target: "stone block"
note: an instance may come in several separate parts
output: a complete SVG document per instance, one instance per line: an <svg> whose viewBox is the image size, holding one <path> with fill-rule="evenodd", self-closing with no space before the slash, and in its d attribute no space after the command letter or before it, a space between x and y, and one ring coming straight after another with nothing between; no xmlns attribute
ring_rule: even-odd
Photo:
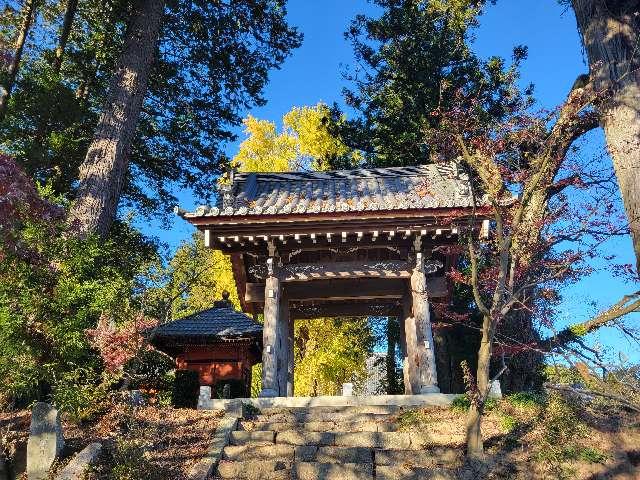
<svg viewBox="0 0 640 480"><path fill-rule="evenodd" d="M211 386L200 386L198 401L197 405L197 409L201 410L204 409L211 409Z"/></svg>
<svg viewBox="0 0 640 480"><path fill-rule="evenodd" d="M57 458L59 458L64 448L64 439L58 411L52 406L42 402L38 402L33 406L31 421L30 432L27 449L27 472L29 480L43 480L48 477L49 470Z"/></svg>
<svg viewBox="0 0 640 480"><path fill-rule="evenodd" d="M343 383L342 386L342 396L353 396L353 383Z"/></svg>
<svg viewBox="0 0 640 480"><path fill-rule="evenodd" d="M272 444L270 445L251 445L229 446L225 447L223 451L223 460L241 461L247 459L256 460L277 460L293 462L294 458L294 445Z"/></svg>
<svg viewBox="0 0 640 480"><path fill-rule="evenodd" d="M332 445L334 442L334 433L330 432L311 432L299 430L289 430L277 434L276 439L276 443L280 443L294 445L317 445L321 446Z"/></svg>
<svg viewBox="0 0 640 480"><path fill-rule="evenodd" d="M239 462L231 461L221 461L217 467L217 476L223 479L256 480L262 480L289 479L290 475L291 463L280 461L266 461L243 461Z"/></svg>
<svg viewBox="0 0 640 480"><path fill-rule="evenodd" d="M319 479L328 480L369 480L373 479L373 463L362 464L346 463L342 464L330 463L300 462L294 463L295 477L298 480L315 480Z"/></svg>
<svg viewBox="0 0 640 480"><path fill-rule="evenodd" d="M89 467L97 462L102 451L102 445L97 442L90 444L77 454L55 479L58 480L82 480Z"/></svg>
<svg viewBox="0 0 640 480"><path fill-rule="evenodd" d="M465 439L464 433L460 432L461 433L450 432L446 433L436 432L410 432L411 444L410 448L418 450L425 449L432 447L439 447L463 444Z"/></svg>
<svg viewBox="0 0 640 480"><path fill-rule="evenodd" d="M274 443L275 432L271 431L233 431L230 435L230 443L233 445L244 445L248 444L259 445L269 445Z"/></svg>
<svg viewBox="0 0 640 480"><path fill-rule="evenodd" d="M444 449L422 450L376 450L375 455L375 461L376 465L387 466L398 466L429 467L440 465L455 466L460 462L461 456L461 452L454 449Z"/></svg>
<svg viewBox="0 0 640 480"><path fill-rule="evenodd" d="M335 446L362 447L384 449L409 449L411 445L410 434L405 432L355 432L351 433L345 432L335 434Z"/></svg>
<svg viewBox="0 0 640 480"><path fill-rule="evenodd" d="M309 462L332 463L371 463L373 457L371 449L359 447L339 447L327 446L323 447L313 446L298 446L295 451L295 458L296 462Z"/></svg>
<svg viewBox="0 0 640 480"><path fill-rule="evenodd" d="M458 478L455 472L442 469L418 468L414 468L403 466L376 466L376 480L457 480Z"/></svg>

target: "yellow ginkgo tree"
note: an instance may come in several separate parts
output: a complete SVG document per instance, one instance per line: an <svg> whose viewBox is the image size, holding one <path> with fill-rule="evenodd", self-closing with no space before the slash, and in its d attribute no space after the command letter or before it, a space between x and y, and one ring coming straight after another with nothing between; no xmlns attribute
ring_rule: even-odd
<svg viewBox="0 0 640 480"><path fill-rule="evenodd" d="M294 170L327 170L334 161L355 165L359 164L361 160L360 153L351 149L330 132L331 115L327 104L319 103L313 106L294 107L282 117L282 128L279 133L275 122L258 119L250 115L244 121L246 138L240 145L239 151L232 161L232 165L242 171L267 172L278 172Z"/></svg>

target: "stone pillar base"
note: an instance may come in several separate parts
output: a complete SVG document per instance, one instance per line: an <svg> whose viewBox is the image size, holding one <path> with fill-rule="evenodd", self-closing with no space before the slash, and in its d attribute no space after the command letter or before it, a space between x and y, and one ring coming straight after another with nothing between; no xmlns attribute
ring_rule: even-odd
<svg viewBox="0 0 640 480"><path fill-rule="evenodd" d="M422 385L420 389L420 394L440 393L440 388L436 385Z"/></svg>
<svg viewBox="0 0 640 480"><path fill-rule="evenodd" d="M271 389L264 389L264 387L259 395L260 398L267 398L278 397L278 392L275 391L277 390Z"/></svg>

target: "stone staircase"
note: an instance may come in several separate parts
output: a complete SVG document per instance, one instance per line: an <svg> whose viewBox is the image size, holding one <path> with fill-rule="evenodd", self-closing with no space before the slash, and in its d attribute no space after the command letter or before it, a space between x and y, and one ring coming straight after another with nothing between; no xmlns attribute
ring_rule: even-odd
<svg viewBox="0 0 640 480"><path fill-rule="evenodd" d="M401 411L396 407L368 407L263 409L259 414L240 421L237 430L231 433L229 446L225 446L215 479L242 479L355 480L366 479L389 480L452 480L458 478L457 471L461 463L461 451L443 446L450 440L423 433L396 431L395 416Z"/></svg>

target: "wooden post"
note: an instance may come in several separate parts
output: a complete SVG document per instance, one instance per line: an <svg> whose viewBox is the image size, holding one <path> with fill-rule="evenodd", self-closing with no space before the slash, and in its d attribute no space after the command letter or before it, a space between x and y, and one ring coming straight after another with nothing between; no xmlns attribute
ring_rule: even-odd
<svg viewBox="0 0 640 480"><path fill-rule="evenodd" d="M404 390L406 395L410 395L419 393L419 380L417 372L418 358L417 340L415 324L412 314L412 297L409 289L404 295L402 304L403 308L404 341L405 345L403 367Z"/></svg>
<svg viewBox="0 0 640 480"><path fill-rule="evenodd" d="M275 263L275 259L272 255L267 261L268 272L269 274L265 281L264 325L263 332L262 387L261 397L276 397L285 393L280 391L279 378L279 370L283 365L283 352L282 331L279 327L281 316L281 297L282 295L280 281Z"/></svg>
<svg viewBox="0 0 640 480"><path fill-rule="evenodd" d="M417 373L419 380L419 391L413 393L435 393L440 391L437 385L437 377L435 357L435 350L430 319L428 296L426 286L426 277L424 269L424 258L422 253L419 248L416 248L416 264L411 277L412 309L412 314L415 326L417 353L415 356Z"/></svg>

